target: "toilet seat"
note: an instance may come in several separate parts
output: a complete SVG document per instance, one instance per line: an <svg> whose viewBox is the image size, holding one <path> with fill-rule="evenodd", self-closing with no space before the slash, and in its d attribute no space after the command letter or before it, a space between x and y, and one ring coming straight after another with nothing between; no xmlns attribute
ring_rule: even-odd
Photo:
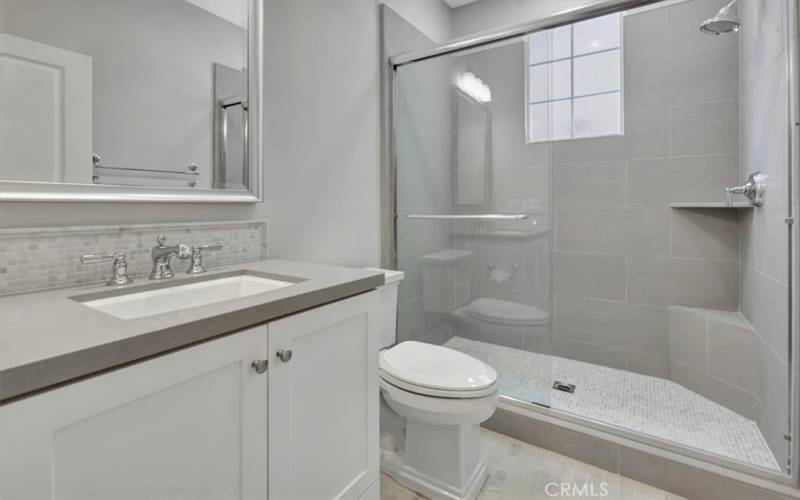
<svg viewBox="0 0 800 500"><path fill-rule="evenodd" d="M519 326L536 326L547 325L549 318L549 314L545 311L536 307L528 305L489 298L477 298L464 309L465 315L474 319L490 323Z"/></svg>
<svg viewBox="0 0 800 500"><path fill-rule="evenodd" d="M407 341L381 352L379 365L381 379L398 388L420 395L456 399L479 398L496 393L497 373L492 367L470 356L451 349L435 345L412 341Z"/></svg>

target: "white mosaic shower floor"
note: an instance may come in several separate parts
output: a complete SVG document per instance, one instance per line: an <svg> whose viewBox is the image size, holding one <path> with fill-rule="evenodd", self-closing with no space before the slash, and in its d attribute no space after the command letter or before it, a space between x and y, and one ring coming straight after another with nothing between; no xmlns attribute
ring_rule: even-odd
<svg viewBox="0 0 800 500"><path fill-rule="evenodd" d="M755 422L701 396L672 381L550 355L541 354L457 337L453 337L443 345L483 360L496 369L501 393L520 400L548 405L554 409L616 426L744 462L775 470L780 469ZM571 394L551 389L555 380L576 385L576 391Z"/></svg>

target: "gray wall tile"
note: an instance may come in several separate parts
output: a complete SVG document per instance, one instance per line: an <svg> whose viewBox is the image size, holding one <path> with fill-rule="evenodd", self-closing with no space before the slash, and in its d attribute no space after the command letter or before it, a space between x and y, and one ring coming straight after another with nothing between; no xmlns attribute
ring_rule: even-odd
<svg viewBox="0 0 800 500"><path fill-rule="evenodd" d="M734 154L738 152L739 118L739 105L738 100L725 101L672 108L670 130L671 139L670 152L672 156L683 156L703 154Z"/></svg>
<svg viewBox="0 0 800 500"><path fill-rule="evenodd" d="M768 66L782 54L784 47L786 23L785 16L785 2L781 0L744 1L740 8L740 16L743 20L743 24L751 27L751 29L741 31L740 43L742 48L741 58L743 63L741 76L742 88L749 89L757 79L762 76Z"/></svg>
<svg viewBox="0 0 800 500"><path fill-rule="evenodd" d="M616 348L667 357L668 353L668 314L666 308L620 302L556 295L555 303L556 338L567 338L597 345L612 346Z"/></svg>
<svg viewBox="0 0 800 500"><path fill-rule="evenodd" d="M763 207L756 210L749 211L743 219L742 230L743 241L742 243L743 257L742 261L744 265L758 270L767 276L781 283L787 283L789 279L788 270L788 233L789 229L785 221L786 215L786 209L774 207Z"/></svg>
<svg viewBox="0 0 800 500"><path fill-rule="evenodd" d="M722 209L716 210L707 209L695 210L682 209L670 211L670 229L671 233L670 242L670 256L679 257L739 261L739 214L737 210Z"/></svg>
<svg viewBox="0 0 800 500"><path fill-rule="evenodd" d="M759 170L767 175L767 194L764 207L745 214L742 219L742 290L741 305L742 313L756 329L755 346L756 370L755 393L759 401L756 423L781 464L785 463L788 446L782 435L786 432L788 397L786 391L788 374L787 359L789 307L787 303L788 261L788 231L783 219L786 213L788 161L785 132L789 109L787 94L785 30L785 1L760 0L741 3L740 15L744 26L750 26L740 37L740 67L741 161L740 180L744 180L749 174Z"/></svg>
<svg viewBox="0 0 800 500"><path fill-rule="evenodd" d="M670 366L668 357L635 352L630 352L628 356L628 370L637 373L666 379L670 379Z"/></svg>
<svg viewBox="0 0 800 500"><path fill-rule="evenodd" d="M554 293L586 297L590 297L614 300L625 300L626 290L626 257L621 255L611 255L556 252L553 256L554 273L553 280L553 287Z"/></svg>
<svg viewBox="0 0 800 500"><path fill-rule="evenodd" d="M612 161L626 159L662 157L667 156L669 143L668 110L650 110L648 111L634 111L626 112L625 123L625 135L610 137L557 142L553 144L553 164Z"/></svg>
<svg viewBox="0 0 800 500"><path fill-rule="evenodd" d="M697 393L749 419L754 419L756 399L752 394L710 375L695 370L677 362L672 362L670 366L670 375L672 380Z"/></svg>
<svg viewBox="0 0 800 500"><path fill-rule="evenodd" d="M670 47L668 19L669 14L663 9L655 9L647 11L624 16L624 33L625 65L635 65L640 62L648 60L663 60L670 56Z"/></svg>
<svg viewBox="0 0 800 500"><path fill-rule="evenodd" d="M630 161L628 168L628 207L666 207L671 203L708 201L727 201L722 187L737 185L739 180L739 162L737 155L641 160Z"/></svg>
<svg viewBox="0 0 800 500"><path fill-rule="evenodd" d="M677 106L704 103L734 99L738 98L739 89L738 80L738 47L730 46L720 50L697 52L673 57L671 61L671 78L665 83L671 89L670 96L670 105Z"/></svg>
<svg viewBox="0 0 800 500"><path fill-rule="evenodd" d="M788 399L788 365L776 355L764 342L757 338L755 342L755 394L762 405L773 421L780 422L780 426L786 433L786 423L788 419L789 404Z"/></svg>
<svg viewBox="0 0 800 500"><path fill-rule="evenodd" d="M766 442L779 464L786 464L788 459L788 443L784 437L787 432L786 416L782 415L771 415L758 401L756 404L756 414L754 418Z"/></svg>
<svg viewBox="0 0 800 500"><path fill-rule="evenodd" d="M668 255L668 213L666 209L558 209L556 215L556 250L561 251L612 253L638 255Z"/></svg>
<svg viewBox="0 0 800 500"><path fill-rule="evenodd" d="M693 312L689 308L679 307L669 307L669 358L701 372L706 372L708 355L707 346L707 318Z"/></svg>
<svg viewBox="0 0 800 500"><path fill-rule="evenodd" d="M557 208L603 207L616 208L624 208L626 193L620 187L625 185L626 167L624 162L596 164L559 165L553 168L553 189L554 203Z"/></svg>
<svg viewBox="0 0 800 500"><path fill-rule="evenodd" d="M602 344L602 339L598 338L591 342L585 342L558 337L553 339L552 348L552 353L557 356L600 365L623 370L628 369L628 358L630 353L627 351L610 347L611 343Z"/></svg>
<svg viewBox="0 0 800 500"><path fill-rule="evenodd" d="M789 158L787 154L787 128L781 128L765 138L757 141L751 147L743 148L740 167L740 180L744 181L751 173L760 172L766 176L766 191L764 201L764 205L768 207L786 207L787 197L787 189L786 180L789 169ZM747 135L743 131L742 135Z"/></svg>
<svg viewBox="0 0 800 500"><path fill-rule="evenodd" d="M755 359L754 330L719 321L709 321L708 328L708 373L746 391L753 392L755 384Z"/></svg>
<svg viewBox="0 0 800 500"><path fill-rule="evenodd" d="M739 266L737 262L681 259L657 257L629 257L628 262L628 301L645 304L662 305L680 305L728 310L738 309L738 292Z"/></svg>
<svg viewBox="0 0 800 500"><path fill-rule="evenodd" d="M646 57L631 57L631 52L637 52L636 48L629 45L625 48L624 96L626 109L630 112L639 112L650 109L667 108L672 100L673 90L670 86L673 72L670 58ZM644 52L650 52L648 45L642 45L639 51Z"/></svg>
<svg viewBox="0 0 800 500"><path fill-rule="evenodd" d="M784 58L776 58L768 66L745 91L741 97L742 131L741 143L743 149L748 149L780 129L786 127L788 117L787 113L789 108L787 101L786 64Z"/></svg>
<svg viewBox="0 0 800 500"><path fill-rule="evenodd" d="M751 322L759 336L783 361L787 361L788 331L788 290L786 286L749 267L742 267L742 314Z"/></svg>

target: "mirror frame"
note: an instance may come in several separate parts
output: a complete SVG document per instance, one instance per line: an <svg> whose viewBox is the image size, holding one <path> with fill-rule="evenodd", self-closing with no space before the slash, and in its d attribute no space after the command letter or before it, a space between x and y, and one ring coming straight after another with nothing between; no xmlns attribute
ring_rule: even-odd
<svg viewBox="0 0 800 500"><path fill-rule="evenodd" d="M149 187L82 184L26 181L0 181L0 201L57 202L143 202L226 203L253 203L263 201L263 166L261 127L263 116L263 0L248 0L248 41L247 45L248 75L248 129L249 178L251 182L248 191L231 191L207 189L196 190Z"/></svg>

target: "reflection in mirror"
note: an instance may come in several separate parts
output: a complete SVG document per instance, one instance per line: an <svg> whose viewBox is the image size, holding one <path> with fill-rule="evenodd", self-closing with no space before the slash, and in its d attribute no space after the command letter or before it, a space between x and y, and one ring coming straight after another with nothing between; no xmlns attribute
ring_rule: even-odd
<svg viewBox="0 0 800 500"><path fill-rule="evenodd" d="M470 87L461 85L461 78L454 91L454 109L456 130L454 136L455 149L453 157L455 161L453 166L454 170L455 202L456 206L484 206L490 204L490 154L491 124L490 111L485 102L481 102L480 92L470 92Z"/></svg>
<svg viewBox="0 0 800 500"><path fill-rule="evenodd" d="M209 189L248 191L250 175L248 161L248 0L3 0L0 5L0 180L149 187L192 190Z"/></svg>

